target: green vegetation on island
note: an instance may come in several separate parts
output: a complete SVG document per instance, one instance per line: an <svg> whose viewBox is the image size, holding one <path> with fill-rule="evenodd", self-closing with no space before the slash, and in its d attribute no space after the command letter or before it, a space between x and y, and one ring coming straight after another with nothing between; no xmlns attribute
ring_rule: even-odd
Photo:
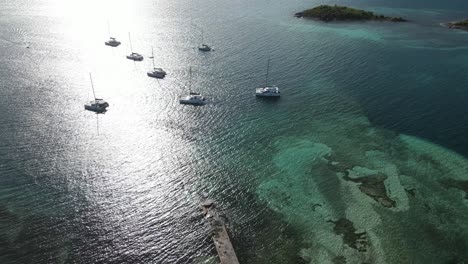
<svg viewBox="0 0 468 264"><path fill-rule="evenodd" d="M295 14L296 17L301 17L317 19L323 21L347 21L366 20L387 21L398 22L402 22L407 21L401 17L386 17L388 16L374 14L373 12L351 8L350 7L340 6L320 5L320 6L300 12Z"/></svg>
<svg viewBox="0 0 468 264"><path fill-rule="evenodd" d="M464 20L466 21L452 22L447 24L448 27L450 28L461 29L468 30L468 20Z"/></svg>

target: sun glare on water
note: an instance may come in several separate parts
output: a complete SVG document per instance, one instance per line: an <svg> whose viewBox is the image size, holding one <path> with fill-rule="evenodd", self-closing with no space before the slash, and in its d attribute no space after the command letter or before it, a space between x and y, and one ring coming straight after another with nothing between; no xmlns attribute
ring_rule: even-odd
<svg viewBox="0 0 468 264"><path fill-rule="evenodd" d="M111 35L121 35L124 33L138 29L138 16L134 16L139 12L137 9L138 5L131 1L125 0L110 1L108 0L99 1L89 0L68 0L64 1L56 0L49 0L51 6L50 11L52 16L60 18L60 31L65 33L73 39L73 43L84 43L88 39L100 39L104 40Z"/></svg>

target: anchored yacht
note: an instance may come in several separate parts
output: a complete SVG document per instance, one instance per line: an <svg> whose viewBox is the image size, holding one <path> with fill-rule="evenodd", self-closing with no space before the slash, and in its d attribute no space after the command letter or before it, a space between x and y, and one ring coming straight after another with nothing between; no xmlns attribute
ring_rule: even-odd
<svg viewBox="0 0 468 264"><path fill-rule="evenodd" d="M92 112L101 113L108 111L106 109L109 105L105 100L96 98L91 74L90 72L90 77L91 85L94 97L94 100L93 100L89 102L84 105L85 110L94 111Z"/></svg>
<svg viewBox="0 0 468 264"><path fill-rule="evenodd" d="M102 113L107 111L107 109L106 109L109 105L105 100L96 98L95 99L84 105L86 111L87 110L92 111L98 113Z"/></svg>
<svg viewBox="0 0 468 264"><path fill-rule="evenodd" d="M206 98L199 93L190 92L189 95L183 96L182 95L179 99L180 104L200 105L204 105L206 102Z"/></svg>
<svg viewBox="0 0 468 264"><path fill-rule="evenodd" d="M153 68L153 70L146 73L150 77L161 79L165 77L167 73L161 68Z"/></svg>
<svg viewBox="0 0 468 264"><path fill-rule="evenodd" d="M150 77L161 79L165 77L167 73L161 68L156 68L155 65L154 60L154 56L153 47L152 50L152 56L151 56L153 68L151 71L147 72L147 75Z"/></svg>
<svg viewBox="0 0 468 264"><path fill-rule="evenodd" d="M258 97L280 97L280 95L281 95L278 87L273 85L268 85L269 72L270 64L270 59L268 59L267 68L265 87L256 88L255 95Z"/></svg>
<svg viewBox="0 0 468 264"><path fill-rule="evenodd" d="M144 59L142 55L138 53L132 52L131 54L126 56L126 58L134 61L142 61Z"/></svg>
<svg viewBox="0 0 468 264"><path fill-rule="evenodd" d="M189 94L187 95L181 96L179 99L180 104L199 105L204 105L206 102L206 98L199 93L191 91L191 87L192 71L190 66L189 77Z"/></svg>
<svg viewBox="0 0 468 264"><path fill-rule="evenodd" d="M120 45L121 43L121 42L116 40L116 38L112 37L110 30L110 26L109 21L107 22L108 30L110 38L109 40L105 42L105 45L113 47L116 47Z"/></svg>
<svg viewBox="0 0 468 264"><path fill-rule="evenodd" d="M207 52L212 51L212 48L209 46L205 44L203 44L198 47L198 48L200 51Z"/></svg>
<svg viewBox="0 0 468 264"><path fill-rule="evenodd" d="M203 29L201 30L202 32L201 44L198 48L199 51L207 52L212 51L212 49L209 45L205 44L204 43L204 33Z"/></svg>
<svg viewBox="0 0 468 264"><path fill-rule="evenodd" d="M126 56L126 58L134 61L142 61L144 59L142 55L138 53L134 52L133 51L131 40L130 33L129 34L129 42L131 53L131 54Z"/></svg>
<svg viewBox="0 0 468 264"><path fill-rule="evenodd" d="M274 86L264 86L266 87L256 88L256 90L255 95L261 97L280 97L280 92L278 87Z"/></svg>
<svg viewBox="0 0 468 264"><path fill-rule="evenodd" d="M121 42L116 40L116 38L112 37L111 36L109 40L105 42L105 45L113 47L116 47L120 45L121 43Z"/></svg>

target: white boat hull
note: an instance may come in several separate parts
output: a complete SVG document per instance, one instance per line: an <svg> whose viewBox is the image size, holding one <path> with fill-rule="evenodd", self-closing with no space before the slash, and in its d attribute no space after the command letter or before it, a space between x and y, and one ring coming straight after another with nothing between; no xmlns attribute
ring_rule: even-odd
<svg viewBox="0 0 468 264"><path fill-rule="evenodd" d="M212 51L212 48L207 45L203 45L199 47L198 46L199 51L205 52L209 52Z"/></svg>
<svg viewBox="0 0 468 264"><path fill-rule="evenodd" d="M180 104L197 105L204 105L206 102L205 98L199 94L195 94L197 93L186 96L179 98L179 102Z"/></svg>
<svg viewBox="0 0 468 264"><path fill-rule="evenodd" d="M257 88L255 94L258 97L280 97L281 95L279 91L277 92L266 92L265 93L264 88Z"/></svg>

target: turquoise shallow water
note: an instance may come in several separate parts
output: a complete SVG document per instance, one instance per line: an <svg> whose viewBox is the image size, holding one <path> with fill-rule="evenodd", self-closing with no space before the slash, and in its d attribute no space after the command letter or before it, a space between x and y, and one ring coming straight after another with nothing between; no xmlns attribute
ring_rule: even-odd
<svg viewBox="0 0 468 264"><path fill-rule="evenodd" d="M462 263L468 259L468 208L464 192L454 187L453 181L468 181L467 103L468 33L441 28L440 23L462 18L468 7L463 1L348 1L344 3L391 15L401 14L413 21L405 24L366 23L321 23L294 18L291 14L319 3L315 1L141 1L137 4L131 1L1 1L0 9L0 263L78 263L211 263L216 255L197 205L202 193L207 193L218 201L228 220L234 244L242 263L344 263L429 263ZM148 56L154 45L156 63L169 73L166 79L159 81L145 77L152 62L133 63L123 58L129 51L126 35L130 30L134 49ZM272 59L271 80L281 87L284 96L278 101L257 100L252 94L255 87L263 84L267 57ZM183 107L177 103L177 96L187 90L189 65L193 67L193 86L210 98L209 104L201 108ZM110 102L109 112L99 116L83 111L82 106L91 96L88 73L92 71L97 94ZM200 54L195 49L201 37L199 27L205 28L205 38L216 49L211 54ZM118 49L110 49L102 44L107 38L107 20L111 26L111 33L124 42ZM367 195L383 186L394 207L385 207L386 198ZM373 190L358 182L365 179L386 179ZM354 234L364 234L354 244ZM340 229L338 223L353 223Z"/></svg>

